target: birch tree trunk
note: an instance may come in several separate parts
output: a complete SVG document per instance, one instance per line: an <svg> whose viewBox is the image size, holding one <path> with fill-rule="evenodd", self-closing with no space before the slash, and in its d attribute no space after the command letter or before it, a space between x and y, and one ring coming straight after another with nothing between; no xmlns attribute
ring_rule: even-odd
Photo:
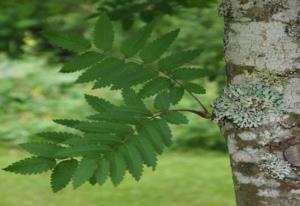
<svg viewBox="0 0 300 206"><path fill-rule="evenodd" d="M222 131L227 141L231 162L237 202L237 206L300 206L300 104L300 0L222 0L219 10L225 21L225 36L224 40L226 65L228 84L245 84L249 79L249 73L255 74L253 81L269 81L277 91L282 92L287 109L285 113L265 119L260 127L243 129L227 120L221 127Z"/></svg>

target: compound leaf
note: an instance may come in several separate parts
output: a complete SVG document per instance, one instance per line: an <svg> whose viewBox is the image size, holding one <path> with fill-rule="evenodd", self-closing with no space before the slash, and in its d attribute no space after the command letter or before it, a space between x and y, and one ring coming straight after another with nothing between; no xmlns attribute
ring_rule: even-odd
<svg viewBox="0 0 300 206"><path fill-rule="evenodd" d="M46 157L51 158L55 157L56 153L62 149L64 148L55 144L45 143L31 142L33 143L27 143L21 144L21 147L26 150L32 154L42 157Z"/></svg>
<svg viewBox="0 0 300 206"><path fill-rule="evenodd" d="M65 73L75 72L76 71L85 69L92 66L100 61L104 58L104 55L97 52L95 52L89 51L91 52L87 52L81 55L76 57L64 65L60 71L60 72Z"/></svg>
<svg viewBox="0 0 300 206"><path fill-rule="evenodd" d="M51 185L53 192L57 192L61 190L66 187L71 180L76 169L78 164L77 160L71 159L73 160L67 160L63 161L56 165L51 175Z"/></svg>
<svg viewBox="0 0 300 206"><path fill-rule="evenodd" d="M73 184L74 188L77 188L83 184L91 178L96 170L98 165L97 166L97 162L95 159L83 158L79 164L74 174L73 179Z"/></svg>
<svg viewBox="0 0 300 206"><path fill-rule="evenodd" d="M170 123L175 124L186 124L188 123L188 119L182 114L179 112L171 112L167 113L167 114L163 116L163 119Z"/></svg>
<svg viewBox="0 0 300 206"><path fill-rule="evenodd" d="M95 29L93 34L93 38L95 46L100 49L104 51L107 51L112 49L114 38L114 31L112 23L108 17L107 15L104 15L100 16L96 24Z"/></svg>
<svg viewBox="0 0 300 206"><path fill-rule="evenodd" d="M144 47L140 54L140 56L145 63L149 63L153 62L161 57L161 56L170 46L174 40L175 40L179 33L179 29L177 29L161 36L161 37L150 43Z"/></svg>
<svg viewBox="0 0 300 206"><path fill-rule="evenodd" d="M191 61L200 55L201 51L202 50L188 50L190 51L185 51L176 53L169 56L165 58L160 60L158 64L159 64L160 69L167 71L170 71L175 69Z"/></svg>
<svg viewBox="0 0 300 206"><path fill-rule="evenodd" d="M127 57L129 57L133 56L143 47L147 40L150 36L154 25L150 24L142 28L137 32L127 38L123 43L121 47L121 50L123 54Z"/></svg>
<svg viewBox="0 0 300 206"><path fill-rule="evenodd" d="M45 37L49 40L49 42L64 49L80 53L81 52L88 50L90 47L91 46L89 41L81 36L75 33L67 32L45 31L47 32L44 32Z"/></svg>
<svg viewBox="0 0 300 206"><path fill-rule="evenodd" d="M33 158L29 158L16 162L9 166L3 169L6 171L12 172L14 173L28 175L42 173L47 171L55 167L56 161L53 159L46 158L40 157L31 157Z"/></svg>

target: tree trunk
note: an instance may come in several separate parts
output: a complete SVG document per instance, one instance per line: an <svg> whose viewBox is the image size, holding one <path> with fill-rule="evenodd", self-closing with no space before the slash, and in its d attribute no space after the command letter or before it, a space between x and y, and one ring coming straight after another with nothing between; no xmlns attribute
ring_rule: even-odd
<svg viewBox="0 0 300 206"><path fill-rule="evenodd" d="M245 84L250 81L268 84L278 91L283 93L283 99L287 109L283 113L263 119L263 124L254 128L241 128L227 119L221 126L221 130L226 138L230 155L232 169L236 195L237 206L300 206L300 77L300 0L222 0L219 10L225 21L225 35L224 39L226 68L229 85L236 84Z"/></svg>

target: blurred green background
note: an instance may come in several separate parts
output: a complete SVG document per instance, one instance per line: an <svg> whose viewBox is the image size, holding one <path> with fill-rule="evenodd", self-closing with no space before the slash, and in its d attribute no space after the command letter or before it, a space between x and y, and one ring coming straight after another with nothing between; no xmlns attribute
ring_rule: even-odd
<svg viewBox="0 0 300 206"><path fill-rule="evenodd" d="M104 89L96 92L91 91L89 85L76 85L72 84L78 74L70 75L62 74L58 72L63 62L67 61L74 54L51 47L40 33L47 28L52 28L77 32L85 32L86 37L90 35L90 28L99 13L106 12L115 20L116 31L124 37L144 24L153 20L156 24L155 31L156 35L179 27L181 31L178 41L172 46L171 51L193 48L200 48L204 51L194 64L209 71L209 78L198 80L207 90L207 94L198 97L211 109L210 103L218 96L225 83L223 55L223 20L217 15L217 1L191 0L109 0L53 0L49 1L31 0L0 0L0 123L0 164L1 168L27 155L17 145L22 142L35 139L35 133L47 130L60 130L61 128L53 123L51 119L62 118L82 118L93 112L84 100L84 93L96 94L116 102L120 101L120 95ZM156 205L163 206L200 206L234 206L234 200L229 161L226 154L226 146L217 126L190 114L190 124L186 126L174 127L174 145L160 159L157 171L153 172L146 170L143 178L138 184L128 177L120 187L114 188L109 183L102 187L92 187L88 185L76 191L69 188L55 195L50 191L48 174L32 177L22 177L0 171L0 206L35 206L40 205L51 206L80 205L127 206L143 205L148 206ZM179 103L181 108L197 108L196 104L188 97ZM117 41L122 40L118 36Z"/></svg>

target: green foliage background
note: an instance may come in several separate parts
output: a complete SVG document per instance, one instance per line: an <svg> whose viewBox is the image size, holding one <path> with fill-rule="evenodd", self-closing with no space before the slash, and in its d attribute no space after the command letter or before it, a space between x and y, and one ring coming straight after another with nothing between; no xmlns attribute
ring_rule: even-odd
<svg viewBox="0 0 300 206"><path fill-rule="evenodd" d="M54 126L50 119L71 116L75 118L91 112L89 107L82 103L82 88L77 87L70 84L75 78L57 72L61 66L50 64L55 59L67 59L73 54L57 52L48 52L55 50L47 44L40 34L46 27L54 28L58 26L63 30L81 30L93 23L95 19L84 20L89 13L98 7L91 1L65 1L62 5L54 1L43 3L39 1L29 1L23 0L22 4L11 1L5 1L1 2L0 24L2 29L1 44L13 41L19 48L13 51L6 47L0 47L2 51L0 72L1 84L0 92L1 96L0 101L1 107L0 118L4 125L0 129L1 144L7 144L24 142L27 138L34 138L34 134L42 130ZM208 106L217 95L224 83L224 65L222 57L222 21L217 15L216 4L209 8L189 8L183 7L176 10L176 14L162 16L157 23L155 33L160 34L178 27L182 29L177 42L172 46L171 50L176 51L191 47L200 48L204 51L195 64L209 71L210 75L205 84L209 88L207 94L201 98ZM209 122L192 116L189 126L176 128L176 142L175 147L186 148L194 147L198 148L225 149L223 141L216 126ZM129 32L122 29L122 22L118 30L125 36L145 23L136 17L135 23ZM187 107L194 107L193 103L187 99L182 104ZM107 93L116 101L120 101L120 96ZM7 58L7 56L20 57L15 60ZM87 22L86 26L80 23L84 21ZM45 12L41 12L41 7Z"/></svg>
<svg viewBox="0 0 300 206"><path fill-rule="evenodd" d="M49 1L31 0L2 0L0 4L0 98L0 165L3 167L26 156L16 143L22 143L30 139L34 140L38 137L34 134L46 130L61 129L51 121L58 118L78 118L92 114L92 110L84 101L84 93L108 97L112 102L121 103L121 94L103 90L99 93L94 93L87 87L77 86L72 84L78 75L66 75L58 72L62 66L60 62L66 61L72 57L72 53L59 50L51 46L45 39L41 33L47 28L81 32L89 28L96 20L95 16L107 2L139 3L146 0L53 0ZM160 166L154 174L147 170L143 181L138 185L126 176L124 185L117 189L108 183L102 188L85 185L84 188L75 192L69 188L56 196L52 195L48 185L48 174L35 177L26 178L0 171L1 182L0 191L0 205L18 205L21 200L25 206L33 206L40 204L49 206L64 205L93 205L96 201L108 205L150 205L154 202L158 205L173 206L182 205L232 206L234 201L228 161L222 154L214 153L207 150L214 150L225 151L225 144L216 125L191 114L189 125L174 127L175 143L172 148L176 153L172 152L162 157ZM152 12L156 22L155 36L179 27L181 31L179 38L172 47L171 51L183 50L190 48L201 48L205 52L193 63L209 71L210 75L205 81L200 83L206 87L208 93L200 97L209 108L211 103L222 89L225 81L224 72L222 37L223 33L223 21L217 14L217 1L187 0L188 4L179 5L180 0L174 0L173 12L169 12L165 9L156 9ZM149 13L143 11L137 12L126 12L134 15L129 18L116 19L117 31L125 37L146 23L141 17L141 12L149 18ZM185 107L196 107L195 103L186 97L180 104ZM85 35L89 37L92 31L87 31ZM202 152L193 151L201 149L206 151ZM120 43L120 38L115 40Z"/></svg>

